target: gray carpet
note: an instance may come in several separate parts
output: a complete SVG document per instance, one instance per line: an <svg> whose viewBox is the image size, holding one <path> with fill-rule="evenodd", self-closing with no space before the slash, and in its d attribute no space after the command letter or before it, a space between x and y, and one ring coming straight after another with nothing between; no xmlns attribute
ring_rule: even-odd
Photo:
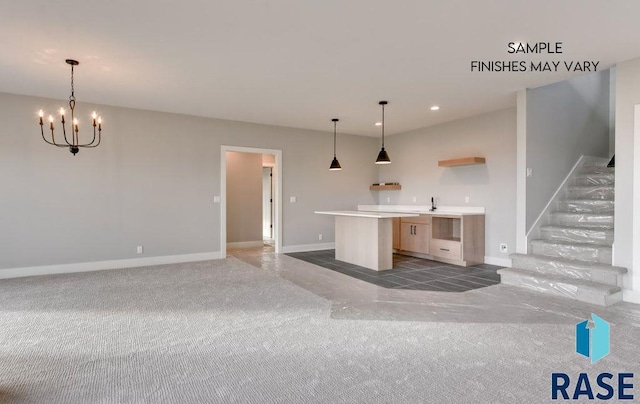
<svg viewBox="0 0 640 404"><path fill-rule="evenodd" d="M290 403L384 403L395 402L508 403L549 401L551 372L563 371L570 374L626 371L640 373L639 357L640 333L637 327L623 324L612 326L612 355L593 365L574 353L573 325L415 322L331 319L331 303L273 274L232 259L197 263L0 281L0 402L79 403L194 403L215 402Z"/></svg>

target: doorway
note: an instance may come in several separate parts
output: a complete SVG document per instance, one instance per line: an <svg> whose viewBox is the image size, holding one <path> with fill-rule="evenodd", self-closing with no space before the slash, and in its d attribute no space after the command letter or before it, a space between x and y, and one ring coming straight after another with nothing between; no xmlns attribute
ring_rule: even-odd
<svg viewBox="0 0 640 404"><path fill-rule="evenodd" d="M227 246L252 246L267 240L273 246L276 253L280 253L282 249L282 151L274 149L267 149L232 146L221 146L221 186L220 247L222 256L227 256ZM257 186L254 176L250 181L246 172L242 172L238 175L233 175L232 171L237 171L233 164L240 164L240 158L246 158L248 162L259 158L257 173ZM244 211L245 200L243 192L259 192L257 209L254 203ZM267 168L269 172L269 181L267 194L265 175ZM259 219L249 219L247 212L252 212ZM264 200L269 192L269 205ZM253 240L241 241L244 237L248 237ZM248 236L248 227L252 229L252 234ZM254 187L253 191L246 190L250 187ZM249 180L253 185L248 185ZM268 229L265 227L268 221ZM230 202L229 198L235 199ZM255 230L257 226L257 237Z"/></svg>

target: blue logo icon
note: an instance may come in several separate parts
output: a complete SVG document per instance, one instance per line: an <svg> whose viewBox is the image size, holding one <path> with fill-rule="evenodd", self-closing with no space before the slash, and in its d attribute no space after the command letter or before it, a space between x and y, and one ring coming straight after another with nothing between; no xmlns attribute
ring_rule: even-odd
<svg viewBox="0 0 640 404"><path fill-rule="evenodd" d="M610 327L609 323L596 315L592 313L591 315L594 325L590 325L588 320L584 320L576 325L576 352L591 359L591 363L595 363L610 353Z"/></svg>

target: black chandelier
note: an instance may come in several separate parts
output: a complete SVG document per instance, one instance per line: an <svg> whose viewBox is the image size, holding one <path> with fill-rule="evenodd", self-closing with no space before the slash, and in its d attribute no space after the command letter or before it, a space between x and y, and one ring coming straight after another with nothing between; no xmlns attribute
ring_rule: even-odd
<svg viewBox="0 0 640 404"><path fill-rule="evenodd" d="M340 119L335 118L331 120L334 124L334 156L330 166L329 170L333 171L342 170L341 166L336 156L336 125L339 120Z"/></svg>
<svg viewBox="0 0 640 404"><path fill-rule="evenodd" d="M92 113L93 127L93 138L91 142L83 144L79 144L79 124L78 120L75 116L75 107L76 101L74 91L74 66L80 65L78 61L66 58L65 62L71 66L71 94L69 98L69 106L71 110L71 141L68 140L65 124L65 110L61 107L60 112L64 143L59 143L55 141L54 126L54 119L52 115L49 115L49 125L51 132L51 141L48 141L44 134L44 124L43 122L44 112L41 108L39 112L39 123L41 127L41 132L43 140L47 143L59 147L68 147L71 153L74 155L79 152L79 148L93 148L98 146L101 140L102 118L97 115L95 111Z"/></svg>
<svg viewBox="0 0 640 404"><path fill-rule="evenodd" d="M392 162L391 161L388 154L385 149L384 144L384 131L385 127L384 114L385 105L389 104L388 103L387 101L380 101L379 103L382 107L382 120L381 124L382 128L382 146L377 158L375 164L389 164Z"/></svg>

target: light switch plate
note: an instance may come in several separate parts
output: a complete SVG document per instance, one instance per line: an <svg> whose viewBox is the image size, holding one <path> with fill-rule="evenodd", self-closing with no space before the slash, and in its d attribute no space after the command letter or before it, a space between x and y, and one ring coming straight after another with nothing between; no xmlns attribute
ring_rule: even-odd
<svg viewBox="0 0 640 404"><path fill-rule="evenodd" d="M290 203L295 203L297 202L297 198L295 196L291 196L290 199Z"/></svg>
<svg viewBox="0 0 640 404"><path fill-rule="evenodd" d="M220 203L221 201L221 197L219 196L214 196L214 203Z"/></svg>

